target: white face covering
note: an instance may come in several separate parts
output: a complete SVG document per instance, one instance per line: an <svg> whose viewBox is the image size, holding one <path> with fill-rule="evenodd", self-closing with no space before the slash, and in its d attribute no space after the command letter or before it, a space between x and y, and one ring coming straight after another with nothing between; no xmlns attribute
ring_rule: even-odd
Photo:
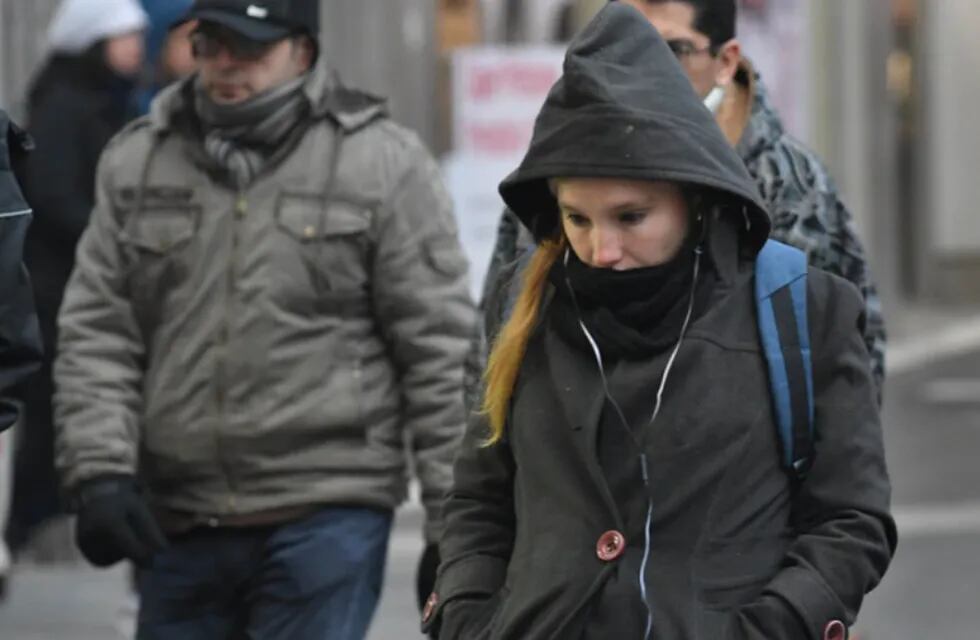
<svg viewBox="0 0 980 640"><path fill-rule="evenodd" d="M703 100L704 104L712 114L716 114L721 106L726 93L725 87L718 85L716 85Z"/></svg>

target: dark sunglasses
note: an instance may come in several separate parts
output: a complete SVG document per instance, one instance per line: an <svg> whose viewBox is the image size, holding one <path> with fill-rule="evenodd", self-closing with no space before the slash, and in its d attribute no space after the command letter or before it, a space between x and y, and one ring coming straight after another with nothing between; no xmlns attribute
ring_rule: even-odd
<svg viewBox="0 0 980 640"><path fill-rule="evenodd" d="M199 26L191 35L190 39L193 56L200 59L211 59L217 56L222 50L227 51L230 56L239 60L254 61L263 57L276 42L263 42L250 39L228 29L210 26Z"/></svg>

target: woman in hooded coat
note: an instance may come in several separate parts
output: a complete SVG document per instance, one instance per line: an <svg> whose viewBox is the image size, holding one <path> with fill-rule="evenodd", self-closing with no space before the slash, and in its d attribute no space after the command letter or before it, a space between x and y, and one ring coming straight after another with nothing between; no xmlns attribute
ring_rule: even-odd
<svg viewBox="0 0 980 640"><path fill-rule="evenodd" d="M27 127L37 147L25 162L22 187L35 215L25 245L25 259L32 278L45 355L42 369L26 390L25 423L17 454L12 518L7 535L14 548L25 544L34 530L59 512L59 488L54 468L52 398L54 392L51 369L56 349L56 320L63 293L74 265L75 249L95 202L95 172L101 152L112 136L124 126L131 112L132 92L143 61L142 31L146 25L146 16L137 0L61 0L46 34L49 54L32 85L28 98Z"/></svg>
<svg viewBox="0 0 980 640"><path fill-rule="evenodd" d="M520 292L512 303L506 290L491 298L486 326L494 344L485 378L484 411L471 420L455 468L455 486L447 497L439 579L424 614L424 628L444 640L732 640L843 639L867 592L878 585L897 545L877 405L861 329L863 303L856 289L839 278L812 269L807 275L807 314L812 352L812 399L816 438L809 472L802 480L784 469L756 311L754 277L756 256L768 237L769 221L750 178L656 31L632 8L611 2L569 48L563 78L553 88L538 118L524 163L500 185L503 198L536 237L537 249L521 271Z"/></svg>

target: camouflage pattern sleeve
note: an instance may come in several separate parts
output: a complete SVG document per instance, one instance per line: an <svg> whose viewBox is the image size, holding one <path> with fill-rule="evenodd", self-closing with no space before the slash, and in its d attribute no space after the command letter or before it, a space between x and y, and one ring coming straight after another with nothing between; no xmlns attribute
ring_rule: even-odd
<svg viewBox="0 0 980 640"><path fill-rule="evenodd" d="M762 196L769 207L773 220L772 237L804 250L807 254L811 265L844 278L853 283L861 293L866 305L865 341L871 360L871 365L880 403L885 372L886 333L879 296L870 271L863 245L857 234L852 216L839 197L835 186L826 169L814 154L788 136L783 136L780 143L758 158L758 164L753 167Z"/></svg>
<svg viewBox="0 0 980 640"><path fill-rule="evenodd" d="M499 223L494 248L484 282L479 307L478 319L465 364L464 383L465 402L468 411L477 410L481 401L482 379L489 347L485 329L485 318L488 302L500 288L503 272L506 266L515 261L520 251L521 224L515 214L509 210L505 210Z"/></svg>

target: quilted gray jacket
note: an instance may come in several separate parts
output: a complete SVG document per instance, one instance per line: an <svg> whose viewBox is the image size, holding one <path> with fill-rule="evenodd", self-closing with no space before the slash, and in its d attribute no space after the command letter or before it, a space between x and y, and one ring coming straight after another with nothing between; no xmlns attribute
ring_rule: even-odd
<svg viewBox="0 0 980 640"><path fill-rule="evenodd" d="M393 508L406 496L406 440L410 445L428 513L427 539L438 536L441 498L450 485L452 459L463 428L462 368L476 315L467 292L467 270L449 201L436 165L416 136L389 120L380 100L336 86L325 69L317 68L306 85L313 121L290 154L243 190L234 189L207 160L189 117L193 102L186 82L161 94L150 115L127 128L107 148L98 171L96 207L81 244L60 317L60 340L56 368L57 461L69 489L92 477L139 472L154 507L207 519L319 504L352 504Z"/></svg>

